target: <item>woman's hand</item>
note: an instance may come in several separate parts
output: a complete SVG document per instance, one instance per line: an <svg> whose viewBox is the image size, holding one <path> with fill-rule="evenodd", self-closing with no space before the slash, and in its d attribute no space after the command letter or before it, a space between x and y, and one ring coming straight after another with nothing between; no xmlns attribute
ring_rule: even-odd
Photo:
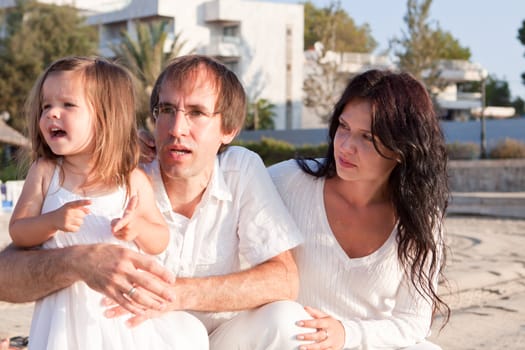
<svg viewBox="0 0 525 350"><path fill-rule="evenodd" d="M345 332L342 323L338 320L321 311L311 307L306 306L305 310L314 318L310 320L302 320L297 322L297 325L301 327L314 329L315 331L297 335L297 339L302 340L314 341L314 343L299 346L299 350L314 350L323 349L338 350L343 348L345 340Z"/></svg>

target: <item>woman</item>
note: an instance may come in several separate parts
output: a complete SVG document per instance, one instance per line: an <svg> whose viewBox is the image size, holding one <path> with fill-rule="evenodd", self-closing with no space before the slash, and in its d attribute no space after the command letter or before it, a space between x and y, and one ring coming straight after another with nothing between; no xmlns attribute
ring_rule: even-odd
<svg viewBox="0 0 525 350"><path fill-rule="evenodd" d="M445 142L431 100L424 86L408 74L372 70L357 76L349 83L335 106L329 128L329 146L326 158L290 160L271 167L270 172L285 203L305 236L305 243L294 251L300 277L299 300L313 319L299 321L298 325L306 328L296 337L308 341L299 349L394 349L416 345L419 350L440 348L423 340L428 335L434 311L443 310L448 317L449 309L437 294L437 282L445 262L442 223L449 195L447 180Z"/></svg>

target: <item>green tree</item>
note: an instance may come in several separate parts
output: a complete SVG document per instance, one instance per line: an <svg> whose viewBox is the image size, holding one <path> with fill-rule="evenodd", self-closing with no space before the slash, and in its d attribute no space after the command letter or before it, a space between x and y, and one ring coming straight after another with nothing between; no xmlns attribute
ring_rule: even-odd
<svg viewBox="0 0 525 350"><path fill-rule="evenodd" d="M136 22L136 37L126 31L122 33L122 41L119 45L112 47L112 51L121 61L126 66L134 73L138 80L138 107L137 116L139 123L146 128L149 112L149 98L155 81L167 63L172 59L182 54L186 41L181 40L180 34L176 35L168 51L164 50L166 41L168 38L168 21L155 21L147 23L141 22Z"/></svg>
<svg viewBox="0 0 525 350"><path fill-rule="evenodd" d="M402 34L401 38L394 38L391 43L395 50L395 54L399 60L399 65L400 69L411 73L417 78L423 80L428 88L441 86L439 65L439 61L443 59L459 59L466 60L470 59L470 49L461 46L458 40L453 37L450 33L442 30L437 23L433 23L430 19L430 8L433 0L407 0L407 12L404 17L407 28Z"/></svg>
<svg viewBox="0 0 525 350"><path fill-rule="evenodd" d="M518 40L522 43L520 44L525 45L525 20L522 21L522 25L518 30ZM525 73L522 73L521 78L522 78L522 82L525 86Z"/></svg>
<svg viewBox="0 0 525 350"><path fill-rule="evenodd" d="M522 115L524 112L525 102L522 98L518 97L512 99L509 85L506 80L499 79L493 76L489 76L486 83L486 100L488 106L493 106L514 107L517 115Z"/></svg>
<svg viewBox="0 0 525 350"><path fill-rule="evenodd" d="M358 52L367 53L372 51L377 47L377 43L372 36L369 25L365 23L361 26L357 26L353 20L340 5L340 1L333 1L327 6L323 8L318 8L309 0L304 3L304 45L305 49L313 48L313 45L317 42L321 42L329 50L341 52Z"/></svg>
<svg viewBox="0 0 525 350"><path fill-rule="evenodd" d="M491 106L514 107L516 115L521 115L525 113L525 101L519 97L512 98L510 88L508 82L505 80L497 78L496 76L491 75L487 78L485 87L486 99L486 105ZM460 91L471 92L476 92L480 91L482 87L480 82L469 82L466 89L465 88Z"/></svg>
<svg viewBox="0 0 525 350"><path fill-rule="evenodd" d="M515 108L516 114L517 115L523 115L525 112L525 101L520 97L516 97L512 102L512 106Z"/></svg>
<svg viewBox="0 0 525 350"><path fill-rule="evenodd" d="M486 104L489 106L512 106L511 95L509 85L507 81L498 79L492 76L487 77L485 92L486 90Z"/></svg>
<svg viewBox="0 0 525 350"><path fill-rule="evenodd" d="M469 48L461 46L459 41L453 37L451 33L438 29L433 34L433 40L435 44L439 50L438 55L439 59L452 60L469 60L471 56L471 53Z"/></svg>
<svg viewBox="0 0 525 350"><path fill-rule="evenodd" d="M376 49L377 43L372 36L368 23L358 27L349 15L341 8L340 1L331 0L331 4L323 8L317 8L310 0L304 4L305 14L304 47L310 48L305 69L306 77L303 84L303 90L305 94L304 104L311 109L323 122L327 122L333 106L345 83L348 78L348 74L339 70L339 60L342 52L368 53Z"/></svg>
<svg viewBox="0 0 525 350"><path fill-rule="evenodd" d="M267 100L263 98L247 104L247 113L246 120L244 126L244 130L274 129L274 121L275 113L274 111L275 105L271 103Z"/></svg>
<svg viewBox="0 0 525 350"><path fill-rule="evenodd" d="M11 115L10 125L22 132L26 126L23 114L23 106L28 93L38 76L50 63L59 58L70 55L89 55L97 53L98 40L96 28L85 25L85 20L73 7L42 4L35 1L17 0L14 7L3 11L0 24L5 30L5 34L0 41L0 96L0 107Z"/></svg>

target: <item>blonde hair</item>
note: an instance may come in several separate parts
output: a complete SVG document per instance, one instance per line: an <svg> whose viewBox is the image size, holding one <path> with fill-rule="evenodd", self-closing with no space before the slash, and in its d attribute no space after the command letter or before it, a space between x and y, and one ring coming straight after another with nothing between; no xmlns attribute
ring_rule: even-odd
<svg viewBox="0 0 525 350"><path fill-rule="evenodd" d="M42 114L42 87L47 77L54 72L78 72L79 78L83 80L85 96L94 114L94 137L95 149L93 153L94 163L89 179L84 185L84 188L99 184L110 186L119 185L125 185L129 193L129 180L131 171L138 166L139 152L135 110L135 93L131 74L124 68L103 58L97 57L79 57L73 56L59 59L51 64L36 81L26 101L25 110L29 137L32 143L30 153L31 160L35 161L41 158L57 163L61 156L54 154L46 142L40 130L39 121Z"/></svg>

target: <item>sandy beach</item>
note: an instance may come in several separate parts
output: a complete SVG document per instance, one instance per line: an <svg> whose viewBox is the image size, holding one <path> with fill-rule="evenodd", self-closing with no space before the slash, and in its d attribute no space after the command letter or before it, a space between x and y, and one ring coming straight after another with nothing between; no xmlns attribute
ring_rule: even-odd
<svg viewBox="0 0 525 350"><path fill-rule="evenodd" d="M449 280L449 288L442 286L441 293L452 309L452 313L450 321L443 330L439 331L441 318L435 320L431 340L440 345L444 349L468 350L473 349L498 349L521 350L525 348L525 219L510 219L491 217L450 215L445 222L450 248L446 274ZM33 304L12 304L0 302L0 336L28 335ZM0 246L5 246L9 241L6 225L9 218L8 214L2 213L0 217Z"/></svg>

